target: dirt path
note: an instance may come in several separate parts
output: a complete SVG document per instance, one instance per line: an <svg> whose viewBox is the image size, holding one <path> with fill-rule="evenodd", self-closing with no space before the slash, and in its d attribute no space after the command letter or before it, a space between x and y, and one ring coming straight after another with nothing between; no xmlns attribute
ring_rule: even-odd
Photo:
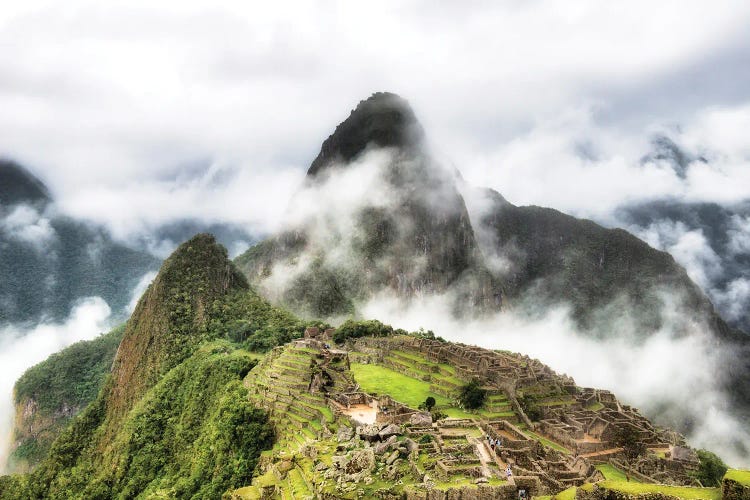
<svg viewBox="0 0 750 500"><path fill-rule="evenodd" d="M585 458L591 458L603 456L611 454L614 454L623 451L623 448L611 448L613 449L608 449L597 452L585 454L580 455L580 457Z"/></svg>

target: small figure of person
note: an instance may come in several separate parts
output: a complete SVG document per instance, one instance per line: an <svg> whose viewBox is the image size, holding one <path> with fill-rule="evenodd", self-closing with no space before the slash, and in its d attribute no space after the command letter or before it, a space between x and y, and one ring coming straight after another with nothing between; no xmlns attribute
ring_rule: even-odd
<svg viewBox="0 0 750 500"><path fill-rule="evenodd" d="M505 472L506 474L506 478L510 478L512 475L512 470L510 465L509 464L506 468Z"/></svg>

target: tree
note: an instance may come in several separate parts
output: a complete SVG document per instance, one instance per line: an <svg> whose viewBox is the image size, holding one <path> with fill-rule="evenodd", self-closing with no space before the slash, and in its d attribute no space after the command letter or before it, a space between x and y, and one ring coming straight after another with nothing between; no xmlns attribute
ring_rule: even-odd
<svg viewBox="0 0 750 500"><path fill-rule="evenodd" d="M464 407L468 409L476 409L481 407L484 403L486 392L481 386L479 379L473 379L472 381L462 387L459 396L459 400Z"/></svg>
<svg viewBox="0 0 750 500"><path fill-rule="evenodd" d="M629 425L625 425L614 430L613 437L613 441L615 445L624 449L624 453L628 460L632 460L646 453L647 448L640 438L639 434L636 429Z"/></svg>
<svg viewBox="0 0 750 500"><path fill-rule="evenodd" d="M428 396L424 402L424 405L427 410L427 411L431 411L434 406L435 406L436 402L435 398L431 396Z"/></svg>
<svg viewBox="0 0 750 500"><path fill-rule="evenodd" d="M721 485L722 478L728 469L727 465L715 454L707 450L702 449L697 451L700 462L696 477L704 487L717 487Z"/></svg>

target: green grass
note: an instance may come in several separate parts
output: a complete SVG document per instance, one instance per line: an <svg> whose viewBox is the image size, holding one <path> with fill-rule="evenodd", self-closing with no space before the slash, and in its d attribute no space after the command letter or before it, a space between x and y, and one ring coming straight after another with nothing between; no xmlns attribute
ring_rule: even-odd
<svg viewBox="0 0 750 500"><path fill-rule="evenodd" d="M609 464L602 464L594 467L598 470L603 474L606 480L613 480L624 481L627 479L625 473L619 469Z"/></svg>
<svg viewBox="0 0 750 500"><path fill-rule="evenodd" d="M750 486L750 470L728 470L723 479L729 479L746 486Z"/></svg>
<svg viewBox="0 0 750 500"><path fill-rule="evenodd" d="M721 500L722 496L720 488L706 488L684 487L623 481L606 480L596 483L600 487L632 495L643 495L651 493L660 493L687 500ZM590 483L581 487L588 490L594 487Z"/></svg>
<svg viewBox="0 0 750 500"><path fill-rule="evenodd" d="M596 402L586 406L586 409L589 410L597 412L604 408L604 405L600 402Z"/></svg>
<svg viewBox="0 0 750 500"><path fill-rule="evenodd" d="M525 430L524 433L531 438L536 440L540 442L544 445L554 449L565 454L571 454L572 452L566 448L543 437L529 430Z"/></svg>
<svg viewBox="0 0 750 500"><path fill-rule="evenodd" d="M576 495L577 487L571 487L567 489L560 492L552 497L555 500L574 500Z"/></svg>
<svg viewBox="0 0 750 500"><path fill-rule="evenodd" d="M429 391L430 382L418 380L385 367L373 364L363 364L351 363L351 371L362 390L369 393L388 394L396 400L411 407L416 408L429 396L434 397L437 405L449 405L450 401L445 397Z"/></svg>
<svg viewBox="0 0 750 500"><path fill-rule="evenodd" d="M475 413L471 413L459 408L451 407L444 409L439 410L442 411L451 418L467 418L478 419L479 415Z"/></svg>

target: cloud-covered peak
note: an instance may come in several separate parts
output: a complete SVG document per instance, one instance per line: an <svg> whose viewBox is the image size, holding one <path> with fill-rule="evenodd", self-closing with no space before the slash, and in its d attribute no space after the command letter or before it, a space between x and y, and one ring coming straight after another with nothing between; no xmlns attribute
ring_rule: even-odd
<svg viewBox="0 0 750 500"><path fill-rule="evenodd" d="M50 195L48 190L44 183L24 168L14 162L0 159L0 205L12 205L20 203L46 203L50 201Z"/></svg>
<svg viewBox="0 0 750 500"><path fill-rule="evenodd" d="M407 150L419 147L424 139L424 132L408 102L396 94L387 92L378 92L360 102L347 119L337 126L333 134L324 141L320 151L308 171L308 176L314 176L331 164L338 162L349 162L361 154L368 146L385 147L395 147Z"/></svg>

